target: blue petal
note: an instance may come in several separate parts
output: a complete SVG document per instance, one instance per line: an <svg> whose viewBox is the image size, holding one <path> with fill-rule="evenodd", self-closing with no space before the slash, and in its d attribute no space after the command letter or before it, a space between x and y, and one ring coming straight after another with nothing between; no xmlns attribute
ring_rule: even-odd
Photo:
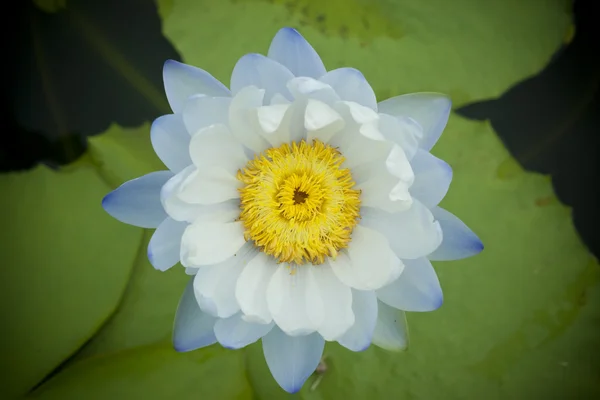
<svg viewBox="0 0 600 400"><path fill-rule="evenodd" d="M415 180L413 184L410 188L410 194L420 200L423 204L429 208L437 206L445 196L449 188L452 178L452 168L444 161L434 156L428 152L419 148L410 162L415 175Z"/></svg>
<svg viewBox="0 0 600 400"><path fill-rule="evenodd" d="M275 36L271 43L268 53L268 57L278 62L289 69L295 76L302 76L311 77L317 79L324 75L326 72L325 66L317 53L313 48L302 36L299 32L292 28L282 28Z"/></svg>
<svg viewBox="0 0 600 400"><path fill-rule="evenodd" d="M324 347L324 339L317 333L313 333L309 335L292 337L287 335L276 326L262 339L263 347L263 351L269 368L274 378L281 387L286 391L290 393L295 393L299 391L307 379L316 369L321 359Z"/></svg>
<svg viewBox="0 0 600 400"><path fill-rule="evenodd" d="M378 290L377 293L379 300L395 308L406 311L421 312L433 311L439 308L443 302L443 296L439 281L430 261L423 257L418 259L410 260L402 260L404 264L404 269L400 276L392 283Z"/></svg>
<svg viewBox="0 0 600 400"><path fill-rule="evenodd" d="M294 76L287 68L276 61L259 54L247 54L240 59L235 66L231 78L231 90L235 94L245 87L252 86L265 90L265 94L264 98L266 103L270 102L274 95L278 93L291 100L291 96L286 85Z"/></svg>
<svg viewBox="0 0 600 400"><path fill-rule="evenodd" d="M214 326L217 318L202 312L199 307L194 294L193 284L194 276L192 276L189 281L185 289L178 306L175 318L173 337L173 345L176 351L185 352L208 346L217 342L214 332Z"/></svg>
<svg viewBox="0 0 600 400"><path fill-rule="evenodd" d="M420 140L420 147L428 152L433 147L441 135L446 125L451 109L451 101L446 95L435 93L414 93L394 97L381 102L378 105L380 113L384 113L396 116L403 116L412 118L418 122L423 129L423 136Z"/></svg>
<svg viewBox="0 0 600 400"><path fill-rule="evenodd" d="M482 242L472 230L457 217L451 213L439 207L434 207L431 211L437 221L439 221L443 235L442 244L426 258L436 261L456 260L470 257L479 253L483 250L484 246Z"/></svg>
<svg viewBox="0 0 600 400"><path fill-rule="evenodd" d="M200 94L217 97L229 97L231 94L227 87L220 82L209 73L201 69L172 60L167 60L164 65L163 70L163 78L166 95L169 103L174 113L181 112L188 98L193 95Z"/></svg>
<svg viewBox="0 0 600 400"><path fill-rule="evenodd" d="M372 338L377 319L377 298L374 291L361 291L352 289L352 307L355 317L355 324L337 341L343 346L352 351L362 351L367 349L371 343Z"/></svg>
<svg viewBox="0 0 600 400"><path fill-rule="evenodd" d="M177 173L192 164L189 154L189 149L190 137L184 125L181 115L175 115L171 114L159 117L153 123L151 127L151 142L156 153L161 160L172 172Z"/></svg>
<svg viewBox="0 0 600 400"><path fill-rule="evenodd" d="M220 319L216 322L214 329L215 335L220 344L224 347L231 349L237 349L242 348L256 341L269 333L274 325L273 323L269 324L264 324L250 323L243 320L240 312L228 318Z"/></svg>
<svg viewBox="0 0 600 400"><path fill-rule="evenodd" d="M375 93L361 72L353 68L340 68L329 72L319 80L331 86L336 92L342 100L355 102L362 105L377 111L378 107Z"/></svg>
<svg viewBox="0 0 600 400"><path fill-rule="evenodd" d="M189 225L185 222L176 221L170 218L166 218L158 227L151 239L148 246L148 257L151 264L158 270L165 271L179 262L180 254L181 238L185 229Z"/></svg>
<svg viewBox="0 0 600 400"><path fill-rule="evenodd" d="M394 308L380 301L378 303L378 312L377 321L373 337L373 344L386 350L393 351L398 351L405 350L408 346L408 328L405 313Z"/></svg>
<svg viewBox="0 0 600 400"><path fill-rule="evenodd" d="M118 220L125 223L145 228L156 228L167 217L160 200L160 195L161 187L174 175L169 171L157 171L126 182L105 196L102 201L102 205L106 212Z"/></svg>

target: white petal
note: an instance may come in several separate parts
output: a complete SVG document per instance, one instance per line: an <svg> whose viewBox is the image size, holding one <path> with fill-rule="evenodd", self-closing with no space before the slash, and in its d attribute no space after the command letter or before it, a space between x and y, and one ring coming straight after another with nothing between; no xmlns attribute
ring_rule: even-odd
<svg viewBox="0 0 600 400"><path fill-rule="evenodd" d="M352 293L351 289L340 281L335 275L329 265L325 264L324 265L309 267L308 272L313 274L319 290L322 301L324 317L318 331L326 341L336 340L346 332L354 324L355 319L352 307Z"/></svg>
<svg viewBox="0 0 600 400"><path fill-rule="evenodd" d="M235 95L244 88L250 86L255 86L261 89L265 89L265 95L268 100L277 93L284 95L285 98L290 96L286 83L294 77L289 70L278 62L274 60L259 54L247 54L240 58L233 70L231 78L231 90Z"/></svg>
<svg viewBox="0 0 600 400"><path fill-rule="evenodd" d="M326 70L319 56L313 48L302 36L299 32L292 28L281 28L272 41L268 51L268 57L277 61L286 67L296 76L305 76L314 78L318 78L325 74Z"/></svg>
<svg viewBox="0 0 600 400"><path fill-rule="evenodd" d="M198 272L199 268L187 267L185 267L185 273L188 275L193 276Z"/></svg>
<svg viewBox="0 0 600 400"><path fill-rule="evenodd" d="M239 195L238 188L242 185L235 176L235 171L231 165L223 166L211 165L213 166L204 166L191 172L188 177L182 181L177 194L178 198L183 201L192 204L199 204L208 205L223 202L232 199L238 199ZM223 160L227 162L232 160Z"/></svg>
<svg viewBox="0 0 600 400"><path fill-rule="evenodd" d="M482 242L472 230L457 217L446 210L439 207L435 207L431 210L433 215L440 225L443 233L443 239L441 245L432 253L427 257L431 260L455 260L462 259L473 256L481 252L484 247Z"/></svg>
<svg viewBox="0 0 600 400"><path fill-rule="evenodd" d="M242 317L241 312L225 319L219 319L214 326L215 335L220 344L224 347L230 349L239 349L255 342L270 332L274 325L273 323L269 324L259 324L246 322Z"/></svg>
<svg viewBox="0 0 600 400"><path fill-rule="evenodd" d="M441 135L446 125L451 109L451 101L446 95L435 93L414 93L394 97L379 103L379 112L397 116L403 116L412 118L423 128L423 137L420 141L420 147L428 152L433 147Z"/></svg>
<svg viewBox="0 0 600 400"><path fill-rule="evenodd" d="M439 246L442 241L442 233L439 222L435 220L430 210L414 198L412 206L408 210L395 213L389 213L375 208L367 207L361 207L361 225L374 229L383 234L389 242L390 246L397 256L403 259L416 259L427 255L433 252Z"/></svg>
<svg viewBox="0 0 600 400"><path fill-rule="evenodd" d="M449 188L452 177L452 170L450 166L442 160L423 150L419 149L411 161L411 164L415 174L415 180L410 189L411 195L420 200L423 204L429 208L435 207L445 196Z"/></svg>
<svg viewBox="0 0 600 400"><path fill-rule="evenodd" d="M268 256L263 252L259 252L244 268L236 284L236 298L244 315L244 319L248 322L253 322L267 324L271 322L272 318L267 303L267 288L272 276L275 272L278 266L273 257Z"/></svg>
<svg viewBox="0 0 600 400"><path fill-rule="evenodd" d="M207 72L201 69L172 60L167 60L164 65L163 70L163 80L168 101L174 113L181 112L185 103L190 96L198 94L203 94L209 96L230 96L229 89Z"/></svg>
<svg viewBox="0 0 600 400"><path fill-rule="evenodd" d="M406 311L419 312L433 311L439 308L443 302L443 296L441 287L435 271L429 261L425 257L413 260L403 260L405 267L400 277L390 284L378 290L377 295L380 300L392 307Z"/></svg>
<svg viewBox="0 0 600 400"><path fill-rule="evenodd" d="M321 101L313 99L309 99L305 109L304 122L304 126L307 131L307 138L311 143L313 139L318 139L324 143L328 143L331 138L345 126L345 123L341 115L327 104Z"/></svg>
<svg viewBox="0 0 600 400"><path fill-rule="evenodd" d="M397 275L403 268L401 261L392 253L387 239L380 233L368 228L358 225L353 230L350 244L347 250L339 253L335 260L328 259L333 271L340 280L347 285L360 290L372 290L377 289L389 282L391 276Z"/></svg>
<svg viewBox="0 0 600 400"><path fill-rule="evenodd" d="M308 335L296 337L292 337L287 335L277 327L274 327L271 332L262 339L264 356L270 371L277 383L286 391L290 393L295 393L299 391L304 383L308 378L316 369L321 359L324 347L324 340L319 334L315 333Z"/></svg>
<svg viewBox="0 0 600 400"><path fill-rule="evenodd" d="M198 267L199 266L216 264L224 261L231 257L244 245L245 241L243 234L244 230L242 223L238 222L221 223L197 221L187 227L182 237L181 257L180 257L182 265Z"/></svg>
<svg viewBox="0 0 600 400"><path fill-rule="evenodd" d="M179 262L181 239L184 231L188 224L185 222L176 221L170 218L166 218L158 227L154 233L149 243L147 253L150 263L158 270L165 271Z"/></svg>
<svg viewBox="0 0 600 400"><path fill-rule="evenodd" d="M285 264L279 264L267 287L267 304L274 321L286 334L294 336L303 335L316 331L323 321L324 313L323 308L324 304L318 287L309 265L290 267Z"/></svg>
<svg viewBox="0 0 600 400"><path fill-rule="evenodd" d="M284 125L284 119L287 115L289 119L288 111L290 111L291 105L287 104L281 104L258 107L256 116L258 123L261 129L259 131L262 137L269 142L272 147L277 147L290 141L290 137L289 122Z"/></svg>
<svg viewBox="0 0 600 400"><path fill-rule="evenodd" d="M201 95L194 95L186 103L182 112L184 122L189 135L194 136L200 130L214 124L227 124L229 119L229 108L232 100L231 97L212 97Z"/></svg>
<svg viewBox="0 0 600 400"><path fill-rule="evenodd" d="M202 310L216 317L223 318L227 318L238 312L240 308L235 297L235 290L237 279L249 260L253 258L257 251L253 245L248 242L243 246L232 257L220 263L200 268L196 274L194 282L194 287L196 298Z"/></svg>
<svg viewBox="0 0 600 400"><path fill-rule="evenodd" d="M244 145L256 153L260 153L269 147L268 143L260 134L256 119L256 109L262 105L265 91L254 86L249 86L240 90L232 100L229 113L229 124L233 136L237 139Z"/></svg>
<svg viewBox="0 0 600 400"><path fill-rule="evenodd" d="M189 151L192 161L198 168L214 166L220 166L233 174L239 169L244 167L248 160L241 144L230 132L226 126L222 124L216 124L204 128L199 131L193 136L189 147Z"/></svg>
<svg viewBox="0 0 600 400"><path fill-rule="evenodd" d="M321 81L330 85L336 92L340 96L342 100L355 102L374 110L378 109L375 93L361 72L353 68L341 68L330 71L320 78Z"/></svg>
<svg viewBox="0 0 600 400"><path fill-rule="evenodd" d="M287 86L294 99L313 99L321 101L327 104L331 105L340 100L340 98L331 86L318 80L308 77L295 77L287 83Z"/></svg>
<svg viewBox="0 0 600 400"><path fill-rule="evenodd" d="M362 351L368 348L371 342L377 319L378 312L377 307L377 298L374 291L363 291L352 289L352 309L355 316L355 323L344 335L337 339L340 344L352 351Z"/></svg>
<svg viewBox="0 0 600 400"><path fill-rule="evenodd" d="M274 95L269 103L271 105L287 104L291 104L291 101L286 98L282 95L278 93Z"/></svg>
<svg viewBox="0 0 600 400"><path fill-rule="evenodd" d="M172 172L177 173L191 164L191 160L188 151L190 138L180 115L172 114L162 116L156 119L151 126L151 142L156 153L161 160Z"/></svg>
<svg viewBox="0 0 600 400"><path fill-rule="evenodd" d="M167 216L162 206L160 199L161 187L174 175L169 171L159 171L150 173L141 177L126 182L105 196L102 201L102 205L106 212L118 220L124 223L145 228L156 228Z"/></svg>
<svg viewBox="0 0 600 400"><path fill-rule="evenodd" d="M378 312L377 321L373 335L372 343L377 346L386 350L395 351L405 350L408 345L408 327L406 320L405 313L389 306L379 300L378 305Z"/></svg>
<svg viewBox="0 0 600 400"><path fill-rule="evenodd" d="M217 341L213 330L216 318L202 312L199 307L194 295L193 284L193 276L186 286L178 306L175 318L173 334L173 344L176 351L183 352L190 351L211 345Z"/></svg>
<svg viewBox="0 0 600 400"><path fill-rule="evenodd" d="M419 147L419 140L422 136L422 128L414 119L407 117L397 117L385 114L379 114L379 130L385 139L400 146L404 151L408 159L411 160Z"/></svg>
<svg viewBox="0 0 600 400"><path fill-rule="evenodd" d="M208 205L194 204L183 201L178 195L180 193L182 184L197 168L192 165L173 177L162 187L160 196L164 208L169 216L178 221L183 221L192 222L196 220L219 222L232 222L238 217L240 212L239 205L239 199L233 199L218 203Z"/></svg>

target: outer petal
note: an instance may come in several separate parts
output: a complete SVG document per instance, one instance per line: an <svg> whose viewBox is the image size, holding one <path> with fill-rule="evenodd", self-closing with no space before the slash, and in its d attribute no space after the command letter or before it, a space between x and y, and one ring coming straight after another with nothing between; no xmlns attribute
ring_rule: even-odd
<svg viewBox="0 0 600 400"><path fill-rule="evenodd" d="M181 116L176 114L162 116L156 119L151 126L151 142L156 153L161 160L172 172L177 173L191 164L188 147L189 148L190 137L183 123Z"/></svg>
<svg viewBox="0 0 600 400"><path fill-rule="evenodd" d="M235 96L232 101L229 112L229 123L233 136L238 139L241 143L255 153L259 153L268 148L268 142L259 134L259 127L256 120L256 109L262 105L265 93L264 89L259 89L255 86L248 86L240 90Z"/></svg>
<svg viewBox="0 0 600 400"><path fill-rule="evenodd" d="M296 76L303 76L315 78L319 78L326 73L326 69L317 53L313 48L302 36L299 32L292 28L283 28L278 31L271 43L268 53L268 57L277 61L286 67Z"/></svg>
<svg viewBox="0 0 600 400"><path fill-rule="evenodd" d="M236 298L244 315L244 319L249 322L253 322L267 324L272 321L271 313L268 308L266 291L272 276L278 267L273 257L268 256L263 252L259 252L244 268L236 284Z"/></svg>
<svg viewBox="0 0 600 400"><path fill-rule="evenodd" d="M352 240L347 250L340 252L335 260L329 259L330 264L335 274L342 282L351 287L360 290L371 290L380 288L390 281L391 277L397 277L402 270L403 264L393 253L385 236L374 230L359 225L354 228L352 235Z"/></svg>
<svg viewBox="0 0 600 400"><path fill-rule="evenodd" d="M400 277L390 284L378 290L377 295L380 300L393 307L404 311L421 312L432 311L437 309L443 304L443 296L441 287L435 271L429 261L425 257L413 260L404 260L405 268Z"/></svg>
<svg viewBox="0 0 600 400"><path fill-rule="evenodd" d="M318 100L330 105L332 105L336 102L341 100L339 96L331 86L318 80L308 77L295 77L287 83L287 87L295 100L312 98Z"/></svg>
<svg viewBox="0 0 600 400"><path fill-rule="evenodd" d="M211 345L217 341L213 330L216 318L202 312L199 307L194 295L193 284L194 279L192 276L184 291L178 306L175 318L173 336L173 344L176 351L184 352L193 350Z"/></svg>
<svg viewBox="0 0 600 400"><path fill-rule="evenodd" d="M435 218L440 224L443 235L443 240L441 244L433 253L427 257L431 260L455 260L470 257L481 252L484 247L481 241L474 232L470 229L457 217L446 210L439 207L436 207L431 210Z"/></svg>
<svg viewBox="0 0 600 400"><path fill-rule="evenodd" d="M286 391L290 393L295 393L299 391L304 383L308 378L316 369L320 361L324 347L324 340L319 334L315 333L308 335L296 337L292 337L287 335L276 326L268 335L263 338L263 350L266 361L273 376L280 386Z"/></svg>
<svg viewBox="0 0 600 400"><path fill-rule="evenodd" d="M403 116L410 117L417 121L423 129L423 137L420 142L420 147L428 151L432 148L439 138L446 125L451 109L451 101L446 95L435 93L413 93L394 97L379 103L379 112L397 116Z"/></svg>
<svg viewBox="0 0 600 400"><path fill-rule="evenodd" d="M256 341L269 333L274 325L273 323L269 324L259 324L246 322L242 317L241 312L225 319L219 319L214 326L214 330L216 338L223 347L231 349L237 349L242 348Z"/></svg>
<svg viewBox="0 0 600 400"><path fill-rule="evenodd" d="M279 264L267 287L267 304L274 321L286 334L294 336L306 335L317 330L324 321L324 303L318 286L309 266L294 267L294 269L286 265Z"/></svg>
<svg viewBox="0 0 600 400"><path fill-rule="evenodd" d="M161 187L174 175L169 171L159 171L150 173L141 177L126 182L105 196L102 201L102 205L106 212L118 220L125 223L145 228L156 228L167 216L162 206L160 199Z"/></svg>
<svg viewBox="0 0 600 400"><path fill-rule="evenodd" d="M408 345L408 327L406 320L405 313L389 306L382 302L378 302L378 315L373 337L373 344L386 350L393 351L398 351L405 350Z"/></svg>
<svg viewBox="0 0 600 400"><path fill-rule="evenodd" d="M374 291L361 291L352 289L352 309L355 316L355 323L344 335L337 339L340 344L352 351L362 351L368 348L371 343L377 319L378 312L377 307L377 298Z"/></svg>
<svg viewBox="0 0 600 400"><path fill-rule="evenodd" d="M235 291L236 283L240 274L250 259L254 257L257 251L251 243L246 243L235 255L220 263L199 268L194 281L194 289L196 298L202 310L216 317L223 318L227 318L238 312L240 308L235 296Z"/></svg>
<svg viewBox="0 0 600 400"><path fill-rule="evenodd" d="M163 78L166 95L173 112L181 112L187 99L191 96L197 94L202 94L210 96L230 96L229 90L220 82L207 72L201 69L172 60L167 60L164 65L163 70Z"/></svg>
<svg viewBox="0 0 600 400"><path fill-rule="evenodd" d="M389 242L390 246L397 256L402 259L416 259L427 255L433 252L439 246L442 241L442 231L439 222L435 220L433 215L430 210L414 198L412 206L408 210L395 213L388 213L378 209L367 207L361 207L361 219L360 224L378 231L384 235Z"/></svg>
<svg viewBox="0 0 600 400"><path fill-rule="evenodd" d="M419 141L422 136L422 128L414 119L407 117L397 117L385 114L379 114L379 130L385 138L387 140L400 146L404 151L408 159L411 160L419 147Z"/></svg>
<svg viewBox="0 0 600 400"><path fill-rule="evenodd" d="M170 218L166 218L158 227L154 233L149 243L147 255L150 262L157 270L165 271L179 262L181 242L182 235L188 223L176 221Z"/></svg>
<svg viewBox="0 0 600 400"><path fill-rule="evenodd" d="M331 86L341 98L342 100L355 102L376 111L378 108L375 93L363 75L359 70L352 68L341 68L330 71L319 79L321 81Z"/></svg>
<svg viewBox="0 0 600 400"><path fill-rule="evenodd" d="M232 199L239 199L238 187L242 184L235 178L235 172L233 168L235 164L233 159L224 160L224 165L218 165L204 166L193 171L181 183L180 189L177 195L179 199L189 204L197 204L208 205L215 204Z"/></svg>
<svg viewBox="0 0 600 400"><path fill-rule="evenodd" d="M231 90L235 95L244 88L250 86L255 86L261 89L265 89L265 95L266 99L271 99L277 92L287 98L291 98L289 91L286 86L287 82L295 76L285 67L276 61L259 54L248 54L240 58L235 66L231 78Z"/></svg>
<svg viewBox="0 0 600 400"><path fill-rule="evenodd" d="M426 207L431 208L439 204L446 194L449 188L452 178L452 168L444 161L423 150L419 149L411 161L411 165L415 175L415 179L413 184L410 188L411 195L420 200Z"/></svg>
<svg viewBox="0 0 600 400"><path fill-rule="evenodd" d="M308 267L308 272L312 274L320 292L324 316L323 320L318 330L325 340L331 341L337 339L350 329L355 322L355 318L352 306L353 305L352 294L350 287L342 283L335 275L329 265L325 265Z"/></svg>
<svg viewBox="0 0 600 400"><path fill-rule="evenodd" d="M187 267L191 266L195 267L216 264L224 261L233 256L245 243L243 232L243 226L241 222L235 222L223 223L196 221L187 227L182 237L181 256L181 264Z"/></svg>
<svg viewBox="0 0 600 400"><path fill-rule="evenodd" d="M228 124L229 109L232 99L229 97L211 97L203 95L194 95L188 99L182 111L183 119L186 128L189 135L194 136L200 130L214 124Z"/></svg>

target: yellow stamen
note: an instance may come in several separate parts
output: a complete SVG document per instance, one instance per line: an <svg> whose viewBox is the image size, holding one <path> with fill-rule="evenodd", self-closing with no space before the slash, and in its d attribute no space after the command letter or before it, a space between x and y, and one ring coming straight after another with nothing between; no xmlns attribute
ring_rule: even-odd
<svg viewBox="0 0 600 400"><path fill-rule="evenodd" d="M246 240L252 240L256 246L279 261L298 264L309 262L316 264L324 263L326 257L335 257L340 249L347 247L353 229L359 217L360 191L353 189L355 184L349 170L341 167L344 159L338 150L315 139L311 145L305 142L286 144L268 150L248 163L243 170L238 171L237 177L245 186L240 189L241 207L240 220L244 223Z"/></svg>

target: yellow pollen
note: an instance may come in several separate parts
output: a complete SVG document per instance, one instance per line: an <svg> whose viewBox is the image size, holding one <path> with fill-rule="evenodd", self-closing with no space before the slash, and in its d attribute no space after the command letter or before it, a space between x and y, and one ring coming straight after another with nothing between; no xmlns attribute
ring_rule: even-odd
<svg viewBox="0 0 600 400"><path fill-rule="evenodd" d="M321 265L327 257L335 257L340 249L347 247L353 229L359 217L360 191L353 189L355 185L349 169L341 168L344 159L338 150L317 140L310 145L303 140L298 143L284 144L276 148L271 148L248 163L243 170L238 171L237 177L244 185L240 190L241 204L240 219L245 227L245 240L252 240L260 250L282 262L301 264L308 262Z"/></svg>

